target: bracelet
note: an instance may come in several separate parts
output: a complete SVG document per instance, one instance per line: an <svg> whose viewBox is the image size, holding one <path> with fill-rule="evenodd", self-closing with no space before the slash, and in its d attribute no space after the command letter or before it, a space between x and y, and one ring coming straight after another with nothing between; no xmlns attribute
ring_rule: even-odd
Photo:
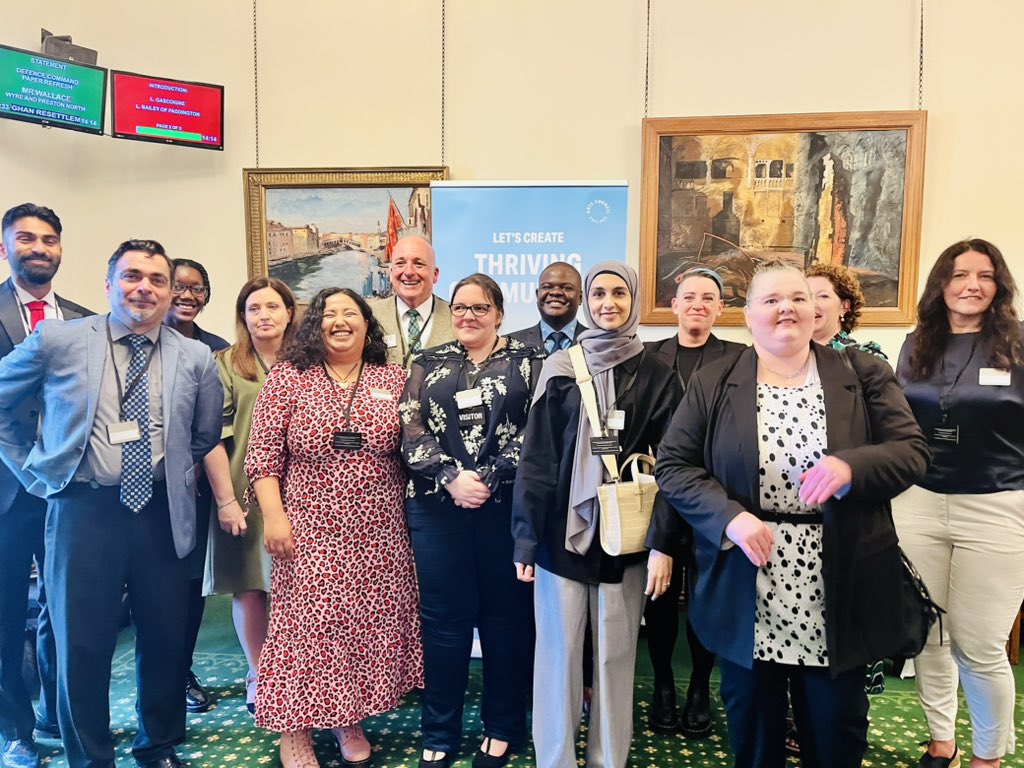
<svg viewBox="0 0 1024 768"><path fill-rule="evenodd" d="M232 503L238 502L236 498L232 498L227 502L222 505L218 505L218 511L219 511Z"/></svg>

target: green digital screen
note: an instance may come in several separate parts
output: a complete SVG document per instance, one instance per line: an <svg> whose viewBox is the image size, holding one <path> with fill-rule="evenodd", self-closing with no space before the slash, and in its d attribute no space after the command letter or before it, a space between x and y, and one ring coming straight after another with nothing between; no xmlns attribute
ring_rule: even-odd
<svg viewBox="0 0 1024 768"><path fill-rule="evenodd" d="M0 45L0 118L8 118L49 126L102 134L104 127L107 69L86 65Z"/></svg>

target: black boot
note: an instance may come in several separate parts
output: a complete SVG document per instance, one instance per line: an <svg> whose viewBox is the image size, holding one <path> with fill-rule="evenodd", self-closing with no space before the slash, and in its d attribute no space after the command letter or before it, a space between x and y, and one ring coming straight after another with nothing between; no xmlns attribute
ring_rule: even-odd
<svg viewBox="0 0 1024 768"><path fill-rule="evenodd" d="M676 697L674 683L656 684L648 718L651 729L657 733L668 734L675 734L679 728L679 723L676 706Z"/></svg>
<svg viewBox="0 0 1024 768"><path fill-rule="evenodd" d="M712 717L710 707L709 691L703 687L691 686L688 690L686 703L683 711L681 728L685 737L694 739L705 738L710 734L712 727Z"/></svg>

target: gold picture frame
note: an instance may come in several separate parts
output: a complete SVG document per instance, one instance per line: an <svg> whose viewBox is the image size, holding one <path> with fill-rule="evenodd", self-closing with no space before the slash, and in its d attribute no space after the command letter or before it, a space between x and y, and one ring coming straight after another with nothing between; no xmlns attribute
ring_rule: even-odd
<svg viewBox="0 0 1024 768"><path fill-rule="evenodd" d="M805 267L814 260L846 264L859 276L867 301L861 317L861 325L902 325L914 323L919 254L927 116L925 111L890 111L644 119L640 246L643 324L676 325L670 306L678 275L695 264L715 269L723 278L727 308L719 322L723 325L743 325L742 309L748 277L759 259L780 257Z"/></svg>

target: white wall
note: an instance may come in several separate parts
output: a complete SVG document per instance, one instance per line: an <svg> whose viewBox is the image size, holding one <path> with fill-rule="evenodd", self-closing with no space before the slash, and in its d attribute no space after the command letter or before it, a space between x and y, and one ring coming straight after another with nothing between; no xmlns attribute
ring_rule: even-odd
<svg viewBox="0 0 1024 768"><path fill-rule="evenodd" d="M226 151L222 153L126 142L0 120L0 209L28 200L53 206L65 221L65 260L56 282L62 294L103 310L102 264L119 241L132 235L161 239L172 255L197 258L209 266L215 293L203 325L232 337L231 302L246 274L241 168L254 166L252 4L235 0L186 0L164 5L112 0L94 3L42 0L5 9L0 42L36 50L40 26L100 50L101 66L227 85ZM629 179L631 201L627 259L637 263L646 4L639 0L447 0L447 161L454 179ZM411 0L271 2L258 0L261 167L431 165L440 164L440 1ZM700 3L653 0L649 115L672 116L907 109L917 107L917 0L794 0ZM969 234L998 243L1024 282L1024 231L1017 221L1024 156L1016 146L1024 120L1024 48L1018 41L1024 6L999 0L926 0L925 108L929 110L920 282L943 247ZM895 355L907 329L873 328L859 331ZM669 335L666 329L645 329L647 338ZM721 335L743 339L739 329Z"/></svg>

